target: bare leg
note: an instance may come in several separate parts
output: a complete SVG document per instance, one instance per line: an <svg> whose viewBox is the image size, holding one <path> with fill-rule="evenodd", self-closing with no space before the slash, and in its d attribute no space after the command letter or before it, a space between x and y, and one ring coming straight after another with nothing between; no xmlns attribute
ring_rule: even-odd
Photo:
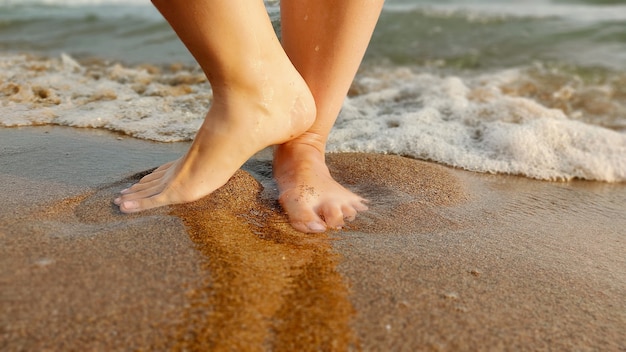
<svg viewBox="0 0 626 352"><path fill-rule="evenodd" d="M325 144L366 49L382 7L383 0L281 0L281 7L283 47L294 65L306 81L314 97L317 109L316 120L309 130L302 135L276 148L274 162L274 175L279 187L281 204L287 213L293 227L304 232L323 232L327 227L336 228L344 225L344 219L352 220L358 211L367 210L363 199L343 187L332 178L325 164Z"/></svg>
<svg viewBox="0 0 626 352"><path fill-rule="evenodd" d="M115 201L123 212L134 212L170 204L187 202L199 199L225 184L235 171L253 154L266 146L283 143L303 133L313 121L315 114L315 104L306 84L289 60L275 35L262 0L153 0L155 4L202 67L212 86L214 100L196 137L188 152L180 159L162 166L122 193Z"/></svg>

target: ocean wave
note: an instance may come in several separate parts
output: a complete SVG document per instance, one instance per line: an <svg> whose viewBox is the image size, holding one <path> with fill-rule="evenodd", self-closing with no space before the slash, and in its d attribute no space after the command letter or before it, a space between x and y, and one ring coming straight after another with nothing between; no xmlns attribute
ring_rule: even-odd
<svg viewBox="0 0 626 352"><path fill-rule="evenodd" d="M3 112L0 118L0 124L6 127L50 124L78 127L101 128L124 133L138 138L166 142L184 141L192 139L204 116L213 94L204 76L200 70L174 65L165 70L155 66L147 65L130 68L122 65L96 62L85 65L79 63L67 55L52 59L37 58L22 55L0 57L0 106Z"/></svg>
<svg viewBox="0 0 626 352"><path fill-rule="evenodd" d="M563 110L547 107L531 97L537 91L528 86L530 81L525 70L512 70L466 79L454 76L440 76L427 73L417 73L407 69L393 69L359 77L355 85L360 91L347 101L328 142L330 152L346 151L388 153L435 161L472 171L513 174L546 180L570 180L574 178L615 182L626 182L626 133L591 124L589 120L569 118ZM579 93L562 96L556 93L553 99L576 99L572 97L594 87L581 87ZM527 94L510 88L520 83L530 90ZM621 115L617 124L623 126L625 115Z"/></svg>
<svg viewBox="0 0 626 352"><path fill-rule="evenodd" d="M605 74L602 79L583 77L575 70L550 67L521 68L467 76L429 72L416 67L364 67L353 84L328 143L330 152L352 151L396 154L434 161L474 171L514 174L545 180L569 180L575 178L613 182L626 182L626 95L624 74ZM68 55L55 58L38 58L25 55L0 55L0 125L8 127L52 124L113 130L139 138L165 142L185 141L193 138L212 99L212 91L202 72L195 66L171 65L167 67L144 65L132 67L106 62L78 62Z"/></svg>
<svg viewBox="0 0 626 352"><path fill-rule="evenodd" d="M96 5L114 4L117 5L151 5L150 0L0 0L0 6L13 6L17 5L21 6L26 5L42 5L65 6L73 6Z"/></svg>
<svg viewBox="0 0 626 352"><path fill-rule="evenodd" d="M409 1L387 2L384 10L392 12L418 11L430 16L457 17L462 17L470 21L481 22L492 20L500 20L510 18L560 18L578 21L591 22L626 21L626 4L620 4L593 4L569 3L541 0L533 1L485 1L469 2Z"/></svg>

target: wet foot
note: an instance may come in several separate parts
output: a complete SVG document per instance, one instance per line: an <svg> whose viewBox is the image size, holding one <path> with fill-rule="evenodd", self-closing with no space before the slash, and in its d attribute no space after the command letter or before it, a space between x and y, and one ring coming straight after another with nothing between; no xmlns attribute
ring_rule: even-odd
<svg viewBox="0 0 626 352"><path fill-rule="evenodd" d="M367 210L364 199L343 187L333 179L325 163L323 146L318 142L319 138L311 133L306 133L296 139L276 147L274 158L274 175L280 192L279 201L286 213L292 226L297 230L308 233L322 232L328 229L338 229L345 225L345 221L352 221L358 212Z"/></svg>
<svg viewBox="0 0 626 352"><path fill-rule="evenodd" d="M282 72L266 72L267 77L257 89L246 87L239 88L231 86L219 93L214 87L214 101L188 152L181 158L160 167L131 187L122 191L121 196L113 200L123 213L132 213L171 204L184 203L200 199L225 184L238 168L256 152L268 146L283 143L303 133L313 121L315 116L315 104L306 84L295 70L287 68Z"/></svg>

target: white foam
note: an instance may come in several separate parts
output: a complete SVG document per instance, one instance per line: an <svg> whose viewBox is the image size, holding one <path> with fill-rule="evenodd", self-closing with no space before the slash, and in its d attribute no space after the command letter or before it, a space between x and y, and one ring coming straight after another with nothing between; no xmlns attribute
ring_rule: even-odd
<svg viewBox="0 0 626 352"><path fill-rule="evenodd" d="M41 4L48 5L66 6L89 5L101 5L105 4L128 5L149 5L151 4L150 0L0 0L0 6L7 5Z"/></svg>
<svg viewBox="0 0 626 352"><path fill-rule="evenodd" d="M6 5L10 5L41 4L45 5L68 6L98 5L105 5L109 4L118 5L151 5L151 0L0 0L0 7ZM276 4L279 0L265 0L266 3L271 4Z"/></svg>
<svg viewBox="0 0 626 352"><path fill-rule="evenodd" d="M0 119L0 126L18 126L52 124L79 127L102 128L122 132L140 138L166 142L172 142L192 139L203 118L211 99L211 90L207 82L185 84L185 80L195 82L202 81L203 73L184 70L172 74L150 73L144 69L127 68L117 64L105 66L83 67L67 55L63 55L61 59L35 60L20 56L0 56L0 105L3 113Z"/></svg>
<svg viewBox="0 0 626 352"><path fill-rule="evenodd" d="M574 178L615 182L626 182L626 133L610 129L573 119L560 110L549 108L532 99L516 95L504 88L528 77L528 71L512 70L467 78L421 73L407 68L368 69L358 76L330 137L328 147L331 152L349 151L399 154L481 172L517 174L544 180L568 180ZM50 124L115 130L140 138L168 142L191 140L201 123L212 97L211 89L198 69L189 69L167 72L110 64L82 65L66 55L56 59L35 59L24 56L0 56L0 126L16 126ZM576 93L562 91L555 93L556 100ZM614 126L626 126L625 115Z"/></svg>
<svg viewBox="0 0 626 352"><path fill-rule="evenodd" d="M366 91L348 100L331 134L328 146L330 151L347 151L389 153L436 161L473 171L515 174L546 180L568 180L574 178L615 182L626 182L626 134L570 119L561 110L549 109L528 98L509 96L501 92L499 84L518 74L512 70L492 77L464 81L457 77L439 77L428 74L414 74L407 70L396 70L389 72L379 72L377 77L361 77L360 88Z"/></svg>
<svg viewBox="0 0 626 352"><path fill-rule="evenodd" d="M456 1L452 2L430 1L422 1L418 3L411 1L389 1L384 8L388 11L396 11L405 12L409 10L419 10L430 14L447 16L454 15L464 15L469 19L478 21L489 18L517 18L521 17L542 18L555 17L587 22L610 21L626 21L626 4L604 4L600 7L596 4L573 4L561 3L548 0L505 1L501 0L489 1L484 0L470 2Z"/></svg>

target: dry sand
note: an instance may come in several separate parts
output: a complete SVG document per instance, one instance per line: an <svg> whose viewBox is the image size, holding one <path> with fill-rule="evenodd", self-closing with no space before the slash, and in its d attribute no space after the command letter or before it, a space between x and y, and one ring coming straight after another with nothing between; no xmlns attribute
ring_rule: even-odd
<svg viewBox="0 0 626 352"><path fill-rule="evenodd" d="M541 350L626 351L626 185L588 182L548 183L513 176L481 175L396 156L341 154L327 156L333 174L343 183L371 200L371 209L343 230L307 236L292 230L276 202L267 150L246 164L225 187L200 201L129 216L120 214L111 202L116 192L140 177L143 171L176 157L187 145L150 143L98 131L48 127L0 130L0 264L0 351L73 350L181 350L372 351Z"/></svg>

